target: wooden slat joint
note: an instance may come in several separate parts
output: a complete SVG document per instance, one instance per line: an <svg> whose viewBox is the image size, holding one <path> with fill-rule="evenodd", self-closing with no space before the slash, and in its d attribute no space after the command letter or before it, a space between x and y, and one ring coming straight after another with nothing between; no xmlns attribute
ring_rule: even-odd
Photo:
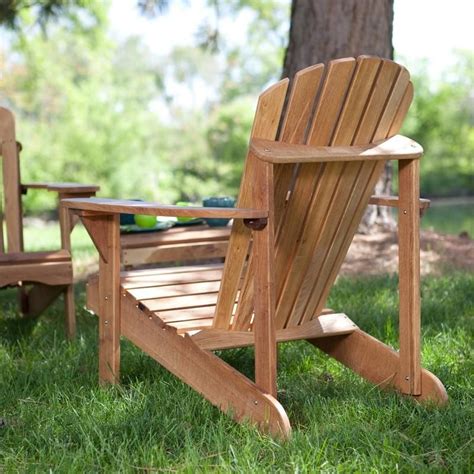
<svg viewBox="0 0 474 474"><path fill-rule="evenodd" d="M400 200L398 196L382 195L372 195L369 201L370 206L371 205L385 206L390 207L399 208L400 204ZM419 211L421 216L423 216L424 212L430 207L431 201L428 199L420 198L418 202Z"/></svg>

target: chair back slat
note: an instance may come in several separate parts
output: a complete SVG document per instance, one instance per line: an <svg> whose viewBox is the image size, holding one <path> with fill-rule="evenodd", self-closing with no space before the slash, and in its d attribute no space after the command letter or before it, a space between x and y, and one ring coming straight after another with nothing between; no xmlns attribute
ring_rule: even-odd
<svg viewBox="0 0 474 474"><path fill-rule="evenodd" d="M296 74L292 84L286 109L280 130L279 139L294 144L301 144L305 142L309 120L313 113L314 99L319 88L325 67L321 64L303 70ZM249 260L235 316L233 320L232 329L239 330L245 330L249 329L253 312L254 281L255 267L254 254L250 254ZM289 164L274 166L274 180L275 184L274 201L274 210L275 216L281 215L285 207L286 201L296 170L294 165Z"/></svg>
<svg viewBox="0 0 474 474"><path fill-rule="evenodd" d="M301 164L298 170L298 174L284 214L280 218L276 241L276 291L277 297L276 328L284 327L297 301L300 286L306 274L308 263L328 215L328 205L331 201L331 193L326 193L326 186L330 189L336 186L338 175L325 173L326 164ZM306 143L317 146L330 145L338 119L341 115L348 87L350 86L356 63L355 59L350 58L333 62L328 65L324 82L315 109ZM315 229L308 239L307 233Z"/></svg>
<svg viewBox="0 0 474 474"><path fill-rule="evenodd" d="M306 322L321 312L357 229L376 185L386 165L385 161L371 163L351 163L346 165L344 171L347 181L351 175L355 177L353 181L346 184L353 187L352 194L343 213L333 218L341 220L324 255L318 259L314 257L311 263L322 271L312 273L307 285L311 287L306 303L305 311L299 322ZM378 75L366 112L366 117L372 116L372 120L364 119L364 130L360 128L352 144L360 145L390 137L398 133L399 129L392 127L406 90L412 87L409 82L408 72L404 68L389 61L384 61ZM386 87L389 92L385 94L385 104L380 108L378 104L384 102L384 95L380 94L377 100L372 99L377 92ZM395 75L391 74L396 65L398 70ZM325 241L320 245L325 248Z"/></svg>
<svg viewBox="0 0 474 474"><path fill-rule="evenodd" d="M241 220L235 220L233 226L229 242L229 249L224 268L221 287L219 292L213 324L214 328L229 329L238 293L239 284L243 273L249 251L251 233ZM251 137L275 140L285 99L289 81L284 79L266 90L259 98L254 121L251 133ZM247 157L245 164L237 205L239 207L250 207L252 202L253 177L254 173L253 165L254 161Z"/></svg>
<svg viewBox="0 0 474 474"><path fill-rule="evenodd" d="M328 269L325 265L324 258L332 244L341 222L342 217L347 211L356 190L354 184L358 177L358 163L351 167L341 162L302 167L302 173L306 173L308 179L318 173L316 192L308 206L306 220L299 240L300 244L294 250L293 264L285 276L287 284L280 294L280 298L284 303L277 310L278 324L282 326L293 326L299 324L304 313L315 282ZM340 111L330 124L333 128L332 136L324 135L329 145L351 145L364 112L381 60L377 58L360 57L355 63L351 78L346 80L337 91L345 99ZM314 118L312 130L316 131L320 117L317 113ZM331 77L328 76L327 88L333 93ZM295 194L303 191L295 188Z"/></svg>
<svg viewBox="0 0 474 474"><path fill-rule="evenodd" d="M0 107L0 138L2 162L3 194L3 213L6 226L6 231L7 253L22 252L23 247L22 211L21 202L20 172L19 153L15 133L15 126L14 117L11 111L5 108Z"/></svg>
<svg viewBox="0 0 474 474"><path fill-rule="evenodd" d="M385 161L373 162L360 162L308 163L297 165L274 165L275 285L276 311L275 328L279 329L298 325L320 314L376 184L385 166ZM291 86L285 109L282 116L278 140L283 142L319 146L363 145L395 135L399 130L410 105L413 92L408 73L403 67L389 60L363 56L332 61L327 66L317 65L297 73ZM252 253L246 262L251 234L242 231L243 225L236 223L233 229L221 289L222 294L229 281L236 281L231 293L227 292L225 311L217 312L215 327L248 330L252 327L254 303L254 266ZM251 206L251 189L253 185L251 167L252 160L248 157L241 187L239 205ZM236 242L243 241L245 245L234 249L232 239ZM280 95L277 109L281 111L284 98ZM262 106L255 116L263 121ZM244 278L240 293L237 287L242 275ZM255 133L253 137L270 138ZM272 123L278 122L279 116ZM271 134L275 137L276 129Z"/></svg>

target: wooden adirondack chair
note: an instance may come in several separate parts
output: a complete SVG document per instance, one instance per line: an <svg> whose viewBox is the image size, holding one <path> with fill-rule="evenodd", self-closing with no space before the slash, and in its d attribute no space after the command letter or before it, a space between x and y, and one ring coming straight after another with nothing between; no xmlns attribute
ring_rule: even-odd
<svg viewBox="0 0 474 474"><path fill-rule="evenodd" d="M99 274L88 281L87 305L100 317L99 373L101 382L119 381L120 335L127 338L222 410L230 412L236 420L248 419L275 435L288 436L291 428L286 414L276 398L277 342L305 339L378 386L390 386L416 399L444 403L448 399L441 381L420 366L419 231L419 161L423 148L407 138L397 135L412 99L413 89L407 70L392 61L371 57L334 60L326 66L319 64L300 71L290 86L286 78L265 91L259 99L237 207L233 209L189 208L137 202L93 199L65 200L64 205L80 215L101 254ZM370 202L399 207L400 348L398 352L362 331L348 317L325 309L325 303L365 209ZM234 222L225 264L166 268L120 273L118 216L120 212L181 216L234 218ZM255 345L255 383L210 352L216 349ZM399 160L399 197L370 196L388 160Z"/></svg>
<svg viewBox="0 0 474 474"><path fill-rule="evenodd" d="M66 318L66 332L71 339L75 332L75 318L73 288L73 274L70 249L70 235L73 225L67 212L63 210L60 216L61 234L61 250L46 252L25 252L23 245L22 213L21 196L30 189L42 189L58 193L59 200L68 197L89 197L94 195L99 188L98 186L84 185L73 183L43 183L21 184L19 156L22 146L16 141L14 116L10 110L0 107L0 154L2 158L3 191L4 195L4 213L6 228L6 249L4 243L2 217L0 213L0 287L20 286L20 308L25 317L36 317L62 293L64 294Z"/></svg>

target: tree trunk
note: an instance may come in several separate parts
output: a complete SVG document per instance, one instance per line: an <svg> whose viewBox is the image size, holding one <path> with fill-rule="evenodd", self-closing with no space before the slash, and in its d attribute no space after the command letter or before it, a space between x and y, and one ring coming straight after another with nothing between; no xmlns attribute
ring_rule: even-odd
<svg viewBox="0 0 474 474"><path fill-rule="evenodd" d="M283 77L292 77L299 70L310 65L342 57L356 57L362 54L373 55L393 59L392 35L393 17L393 0L292 0L289 41L284 60ZM389 208L383 207L369 206L360 229L366 231L375 224L387 227L393 226L393 219ZM376 186L375 194L390 194L392 185L392 162L388 162L383 175Z"/></svg>

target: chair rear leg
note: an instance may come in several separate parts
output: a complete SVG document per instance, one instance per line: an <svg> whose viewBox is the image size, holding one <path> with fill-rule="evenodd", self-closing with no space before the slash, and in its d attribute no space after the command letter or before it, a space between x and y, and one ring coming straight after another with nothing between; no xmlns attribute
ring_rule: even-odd
<svg viewBox="0 0 474 474"><path fill-rule="evenodd" d="M19 286L17 290L17 297L18 303L20 310L21 315L26 318L27 316L28 318L29 309L28 296L26 288L23 286Z"/></svg>
<svg viewBox="0 0 474 474"><path fill-rule="evenodd" d="M73 276L72 273L70 283L66 287L64 293L65 323L65 329L66 337L70 340L74 339L76 334L76 322L74 297ZM78 216L71 216L69 212L65 207L59 206L59 215L61 238L61 248L71 253L71 233L74 227L77 217ZM68 196L61 193L58 197L59 205L63 197L76 197L74 196Z"/></svg>
<svg viewBox="0 0 474 474"><path fill-rule="evenodd" d="M348 335L307 340L309 342L351 369L365 379L382 388L392 387L402 392L405 380L402 374L400 354L380 341L359 329ZM436 376L425 369L421 369L421 394L411 396L418 401L431 401L439 405L444 405L448 400L448 395L442 383Z"/></svg>
<svg viewBox="0 0 474 474"><path fill-rule="evenodd" d="M74 290L74 286L71 284L66 286L64 293L65 322L65 330L67 338L70 340L74 339L76 335L76 318L75 311Z"/></svg>

